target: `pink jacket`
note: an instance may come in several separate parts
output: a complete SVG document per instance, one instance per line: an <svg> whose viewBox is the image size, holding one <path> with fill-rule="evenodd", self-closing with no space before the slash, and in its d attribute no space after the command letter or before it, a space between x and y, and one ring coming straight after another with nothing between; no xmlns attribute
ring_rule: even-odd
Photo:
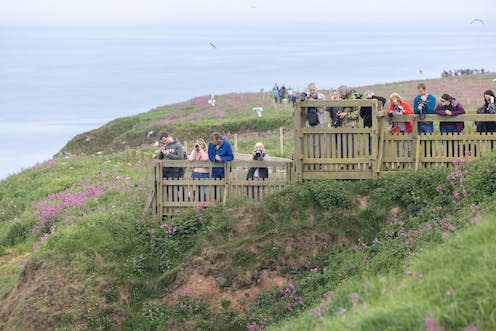
<svg viewBox="0 0 496 331"><path fill-rule="evenodd" d="M207 151L201 149L198 153L196 150L197 149L193 149L191 153L188 157L189 161L209 161L209 159ZM202 173L209 173L209 168L198 167L193 169L193 172Z"/></svg>

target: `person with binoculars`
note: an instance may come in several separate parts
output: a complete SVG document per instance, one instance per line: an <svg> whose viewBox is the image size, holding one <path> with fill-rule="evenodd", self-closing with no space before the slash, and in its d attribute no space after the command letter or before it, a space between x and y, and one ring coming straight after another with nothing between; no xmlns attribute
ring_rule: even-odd
<svg viewBox="0 0 496 331"><path fill-rule="evenodd" d="M193 149L188 157L189 161L209 161L206 142L200 137L195 143L195 145ZM209 168L203 167L194 167L192 173L192 179L209 179Z"/></svg>

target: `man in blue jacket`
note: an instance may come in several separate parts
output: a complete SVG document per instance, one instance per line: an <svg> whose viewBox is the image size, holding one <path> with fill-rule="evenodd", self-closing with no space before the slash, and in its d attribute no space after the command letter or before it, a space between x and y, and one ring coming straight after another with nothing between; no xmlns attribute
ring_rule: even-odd
<svg viewBox="0 0 496 331"><path fill-rule="evenodd" d="M208 154L210 161L217 163L222 163L232 161L234 157L231 146L227 140L223 139L219 133L215 132L211 134L211 141L208 147ZM221 179L225 177L224 167L213 167L212 170L212 178L217 178Z"/></svg>
<svg viewBox="0 0 496 331"><path fill-rule="evenodd" d="M426 93L426 85L423 83L419 83L417 87L418 95L414 98L413 105L413 110L415 114L419 115L421 120L422 120L423 115L429 115L433 114L436 107L436 99L433 95ZM418 122L418 133L433 133L433 122Z"/></svg>

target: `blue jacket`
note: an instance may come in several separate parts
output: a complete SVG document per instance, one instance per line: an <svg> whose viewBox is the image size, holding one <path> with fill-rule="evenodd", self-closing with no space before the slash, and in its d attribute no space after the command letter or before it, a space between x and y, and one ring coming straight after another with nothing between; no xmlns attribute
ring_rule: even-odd
<svg viewBox="0 0 496 331"><path fill-rule="evenodd" d="M215 162L215 156L218 155L221 157L221 161L224 162L232 161L234 158L233 152L231 146L227 140L223 139L218 149L213 143L209 143L208 150L208 154L210 161ZM217 175L224 176L224 167L213 167L212 170L212 174L213 176Z"/></svg>
<svg viewBox="0 0 496 331"><path fill-rule="evenodd" d="M436 99L434 95L428 94L425 104L424 109L424 114L434 114L434 113L436 106ZM419 114L418 107L418 106L421 102L421 97L422 96L418 95L414 98L413 105L413 110L415 114Z"/></svg>

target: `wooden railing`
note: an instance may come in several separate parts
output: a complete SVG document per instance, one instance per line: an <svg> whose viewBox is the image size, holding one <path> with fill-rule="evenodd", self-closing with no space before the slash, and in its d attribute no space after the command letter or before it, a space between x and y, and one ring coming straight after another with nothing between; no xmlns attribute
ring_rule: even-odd
<svg viewBox="0 0 496 331"><path fill-rule="evenodd" d="M455 159L464 157L479 158L496 148L496 133L476 133L474 122L496 122L496 115L478 114L468 114L451 117L434 115L428 115L421 119L415 115L394 116L394 122L413 122L413 133L393 134L389 128L389 117L381 110L375 100L344 100L336 101L312 100L297 103L295 111L295 150L293 156L295 164L295 180L334 178L334 179L361 179L374 178L385 172L432 167L450 167ZM372 107L372 126L366 129L360 121L357 128L335 128L327 124L322 128L305 128L306 107ZM439 133L439 122L464 122L465 128L461 133ZM434 133L417 134L418 122L434 122Z"/></svg>
<svg viewBox="0 0 496 331"><path fill-rule="evenodd" d="M147 202L147 208L150 208L157 218L161 219L165 216L171 216L187 208L199 208L210 204L223 203L236 198L244 198L252 200L261 200L265 196L288 185L291 180L291 174L292 161L250 161L236 160L222 164L205 161L186 161L154 160L153 165L153 171L154 185ZM194 167L208 168L211 175L213 167L223 167L225 175L223 179L192 179L191 174ZM184 177L179 179L171 179L163 178L163 167L185 167ZM257 168L262 166L269 169L269 177L265 179L247 179L247 173L251 167Z"/></svg>

